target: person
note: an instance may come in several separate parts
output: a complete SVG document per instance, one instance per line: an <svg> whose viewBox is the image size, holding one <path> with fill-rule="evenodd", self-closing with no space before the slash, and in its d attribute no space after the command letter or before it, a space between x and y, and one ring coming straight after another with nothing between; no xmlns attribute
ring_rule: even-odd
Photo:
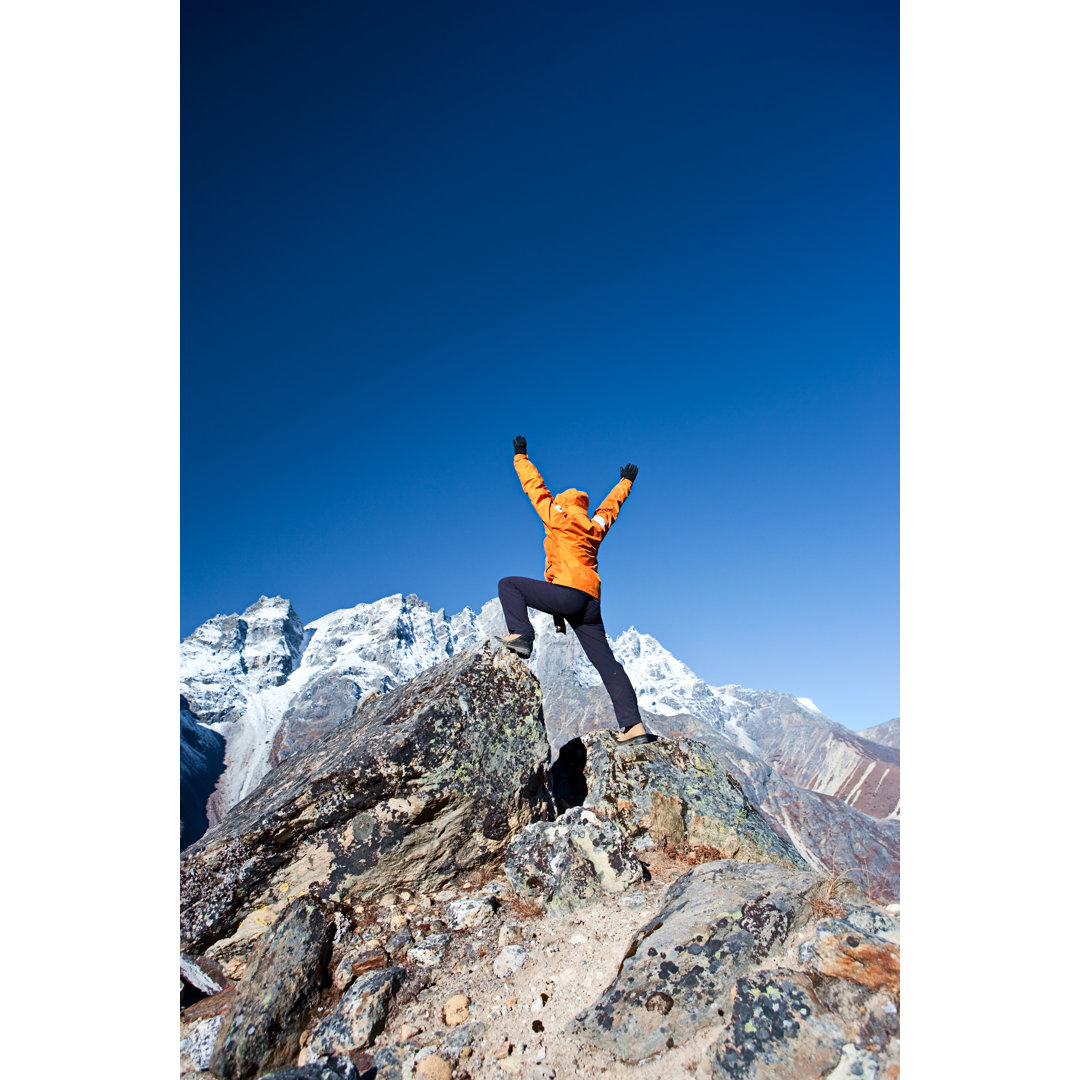
<svg viewBox="0 0 1080 1080"><path fill-rule="evenodd" d="M612 653L601 617L601 580L598 573L597 550L614 523L639 471L632 462L622 467L620 481L590 518L588 493L571 487L553 497L527 454L527 440L521 435L514 439L514 466L525 492L545 525L545 581L522 577L505 577L499 581L498 593L509 633L498 640L525 659L532 654L535 632L528 616L528 607L553 615L557 632L565 633L566 622L572 627L586 655L599 674L612 702L619 729L616 740L625 744L651 741L641 720L634 690L625 670Z"/></svg>

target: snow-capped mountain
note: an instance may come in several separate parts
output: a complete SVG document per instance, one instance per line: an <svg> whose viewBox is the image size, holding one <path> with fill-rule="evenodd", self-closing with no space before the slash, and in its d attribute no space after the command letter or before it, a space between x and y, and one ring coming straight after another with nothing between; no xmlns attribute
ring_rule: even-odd
<svg viewBox="0 0 1080 1080"><path fill-rule="evenodd" d="M253 789L268 770L349 716L366 696L388 690L481 640L506 632L498 600L488 601L478 615L469 608L449 617L414 596L397 595L333 612L304 626L287 599L262 597L241 615L215 616L181 644L181 688L193 717L225 738L224 770L207 807L210 825ZM650 636L630 627L612 645L637 691L640 707L653 717L693 717L749 758L758 759L802 787L836 797L877 817L897 814L899 753L860 737L828 719L812 701L785 693L706 684ZM578 733L581 700L596 700L592 723L613 723L599 677L585 657L573 633L555 634L550 616L533 613L538 640L529 664L541 682L555 755L562 742Z"/></svg>

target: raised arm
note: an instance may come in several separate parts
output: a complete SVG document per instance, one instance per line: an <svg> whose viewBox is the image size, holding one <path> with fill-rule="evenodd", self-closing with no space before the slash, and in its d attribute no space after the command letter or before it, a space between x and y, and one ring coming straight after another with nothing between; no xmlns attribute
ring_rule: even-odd
<svg viewBox="0 0 1080 1080"><path fill-rule="evenodd" d="M638 472L637 466L629 463L621 468L621 479L594 513L592 520L600 526L605 535L618 516L621 506L628 496Z"/></svg>
<svg viewBox="0 0 1080 1080"><path fill-rule="evenodd" d="M523 436L519 436L514 439L514 466L523 488L545 525L551 525L554 512L554 500L536 467L531 463L526 453L527 442Z"/></svg>

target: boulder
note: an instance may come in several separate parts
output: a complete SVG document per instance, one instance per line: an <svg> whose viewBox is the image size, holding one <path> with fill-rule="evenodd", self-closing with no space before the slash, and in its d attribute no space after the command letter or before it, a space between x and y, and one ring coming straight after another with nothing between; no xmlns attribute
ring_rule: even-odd
<svg viewBox="0 0 1080 1080"><path fill-rule="evenodd" d="M210 1060L210 1069L226 1080L247 1080L272 1068L294 1062L300 1046L300 1036L320 988L328 982L328 966L335 924L329 907L317 897L304 896L292 902L259 943L234 1000L221 1025Z"/></svg>
<svg viewBox="0 0 1080 1080"><path fill-rule="evenodd" d="M357 979L331 1013L319 1023L312 1035L308 1052L316 1058L347 1054L350 1050L369 1047L383 1028L392 997L399 987L405 972L400 966L372 972Z"/></svg>
<svg viewBox="0 0 1080 1080"><path fill-rule="evenodd" d="M670 885L661 911L635 934L612 983L596 1003L573 1020L569 1029L627 1061L638 1061L688 1040L698 1029L729 1024L732 999L738 979L756 974L764 961L782 951L794 930L807 927L814 918L811 900L821 890L821 877L772 864L722 860L695 868Z"/></svg>
<svg viewBox="0 0 1080 1080"><path fill-rule="evenodd" d="M585 753L584 776L587 793L583 805L616 821L629 839L639 844L714 849L714 858L735 858L747 862L773 863L797 869L809 869L807 863L786 838L777 834L751 804L722 761L702 743L686 738L658 738L644 745L620 746L609 732L587 732L580 740Z"/></svg>
<svg viewBox="0 0 1080 1080"><path fill-rule="evenodd" d="M508 881L519 896L535 899L557 914L569 911L604 893L621 893L641 883L643 876L642 866L619 826L581 806L571 808L553 822L537 822L524 828L509 845L505 866Z"/></svg>
<svg viewBox="0 0 1080 1080"><path fill-rule="evenodd" d="M550 812L543 781L549 752L538 683L518 657L482 644L426 671L407 684L364 703L353 716L270 772L253 792L184 853L181 866L181 942L193 955L210 950L227 971L230 957L243 956L293 895L304 891L349 904L399 889L435 890L464 870L501 861L509 838L522 827Z"/></svg>

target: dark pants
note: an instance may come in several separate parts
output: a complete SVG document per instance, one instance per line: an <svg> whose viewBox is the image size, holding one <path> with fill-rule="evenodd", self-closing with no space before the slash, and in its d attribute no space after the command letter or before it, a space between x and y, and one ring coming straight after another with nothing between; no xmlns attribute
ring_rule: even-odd
<svg viewBox="0 0 1080 1080"><path fill-rule="evenodd" d="M581 590L523 577L509 577L499 580L498 591L508 631L532 639L536 633L528 617L528 607L563 617L575 632L587 657L599 674L611 699L619 726L625 730L640 722L636 696L629 678L612 653L602 620L600 602Z"/></svg>

